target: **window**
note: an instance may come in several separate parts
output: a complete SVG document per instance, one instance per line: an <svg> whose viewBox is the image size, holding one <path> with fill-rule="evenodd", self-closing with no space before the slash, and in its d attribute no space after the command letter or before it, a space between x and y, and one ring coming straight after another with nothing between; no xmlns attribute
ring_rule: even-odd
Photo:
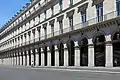
<svg viewBox="0 0 120 80"><path fill-rule="evenodd" d="M101 21L103 21L103 3L100 3L96 5L97 14L98 22Z"/></svg>
<svg viewBox="0 0 120 80"><path fill-rule="evenodd" d="M70 6L73 5L73 0L70 0Z"/></svg>
<svg viewBox="0 0 120 80"><path fill-rule="evenodd" d="M59 21L60 31L61 34L63 34L63 21L61 21L63 20Z"/></svg>
<svg viewBox="0 0 120 80"><path fill-rule="evenodd" d="M54 24L52 24L51 27L52 36L54 36Z"/></svg>
<svg viewBox="0 0 120 80"><path fill-rule="evenodd" d="M72 31L73 29L73 16L70 16L69 19L69 25L71 28Z"/></svg>
<svg viewBox="0 0 120 80"><path fill-rule="evenodd" d="M35 26L35 18L33 18L33 26Z"/></svg>
<svg viewBox="0 0 120 80"><path fill-rule="evenodd" d="M81 13L82 23L85 23L86 21L86 10L85 10L81 11Z"/></svg>
<svg viewBox="0 0 120 80"><path fill-rule="evenodd" d="M62 11L62 0L59 0L60 11Z"/></svg>
<svg viewBox="0 0 120 80"><path fill-rule="evenodd" d="M116 0L116 2L117 14L119 17L120 13L120 0Z"/></svg>
<svg viewBox="0 0 120 80"><path fill-rule="evenodd" d="M46 11L44 12L45 18L46 20Z"/></svg>
<svg viewBox="0 0 120 80"><path fill-rule="evenodd" d="M52 15L51 16L55 15L54 14L54 7L53 6L51 7Z"/></svg>
<svg viewBox="0 0 120 80"><path fill-rule="evenodd" d="M40 24L40 15L38 15L39 21Z"/></svg>
<svg viewBox="0 0 120 80"><path fill-rule="evenodd" d="M45 40L47 37L47 30L45 26L44 30L45 34Z"/></svg>

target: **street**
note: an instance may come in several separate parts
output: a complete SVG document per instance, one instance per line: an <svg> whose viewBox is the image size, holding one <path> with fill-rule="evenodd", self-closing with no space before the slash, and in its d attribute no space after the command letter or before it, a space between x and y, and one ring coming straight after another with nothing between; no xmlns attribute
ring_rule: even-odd
<svg viewBox="0 0 120 80"><path fill-rule="evenodd" d="M57 69L59 70L55 69L57 70L53 69L55 70L48 69L36 68L32 68L28 67L30 68L25 67L27 68L23 67L24 68L20 67L22 68L18 67L19 68L15 67L10 67L4 66L0 66L0 80L120 80L120 73L114 73L100 72L84 71L67 70L63 70Z"/></svg>

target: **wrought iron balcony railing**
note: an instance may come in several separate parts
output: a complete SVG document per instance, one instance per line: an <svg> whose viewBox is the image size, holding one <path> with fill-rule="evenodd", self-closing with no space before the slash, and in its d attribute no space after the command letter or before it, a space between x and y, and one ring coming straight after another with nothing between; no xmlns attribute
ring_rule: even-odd
<svg viewBox="0 0 120 80"><path fill-rule="evenodd" d="M71 28L72 27L68 27L61 30L57 31L54 32L54 36L53 33L48 34L34 39L23 43L19 44L15 46L12 46L6 49L2 50L3 51L16 48L27 45L37 42L41 40L47 39L52 37L55 36L57 36L61 34L67 33L71 31L72 31ZM101 22L111 19L118 17L120 16L117 15L117 11L113 11L113 12L106 14L103 16L102 15L103 19L100 21L99 22L97 17L89 20L85 23L84 24L82 23L77 24L73 26L73 30L77 30L91 25L96 24L100 22Z"/></svg>

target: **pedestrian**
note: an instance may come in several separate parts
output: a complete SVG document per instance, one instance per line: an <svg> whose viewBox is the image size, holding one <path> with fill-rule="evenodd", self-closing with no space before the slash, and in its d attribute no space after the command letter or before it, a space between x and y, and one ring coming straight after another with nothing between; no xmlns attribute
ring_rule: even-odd
<svg viewBox="0 0 120 80"><path fill-rule="evenodd" d="M31 67L34 67L33 60L31 63Z"/></svg>
<svg viewBox="0 0 120 80"><path fill-rule="evenodd" d="M114 64L115 62L115 66L116 68L118 61L117 63L117 59L115 59Z"/></svg>

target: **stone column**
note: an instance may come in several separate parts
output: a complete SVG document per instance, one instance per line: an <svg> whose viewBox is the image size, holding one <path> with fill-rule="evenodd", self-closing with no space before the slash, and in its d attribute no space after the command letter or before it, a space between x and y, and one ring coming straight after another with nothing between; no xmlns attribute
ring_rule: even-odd
<svg viewBox="0 0 120 80"><path fill-rule="evenodd" d="M17 65L19 65L19 56L17 51Z"/></svg>
<svg viewBox="0 0 120 80"><path fill-rule="evenodd" d="M44 66L44 55L43 48L41 48L41 66Z"/></svg>
<svg viewBox="0 0 120 80"><path fill-rule="evenodd" d="M47 55L48 53L47 58L47 66L51 66L51 52L49 47L47 47Z"/></svg>
<svg viewBox="0 0 120 80"><path fill-rule="evenodd" d="M34 63L34 59L33 50L31 50L31 63L33 61Z"/></svg>
<svg viewBox="0 0 120 80"><path fill-rule="evenodd" d="M23 64L25 67L25 52L23 50Z"/></svg>
<svg viewBox="0 0 120 80"><path fill-rule="evenodd" d="M93 39L88 39L88 45L89 43L88 50L88 66L90 67L94 67L94 46L92 40Z"/></svg>
<svg viewBox="0 0 120 80"><path fill-rule="evenodd" d="M75 65L76 67L80 66L80 50L78 46L78 42L75 42Z"/></svg>
<svg viewBox="0 0 120 80"><path fill-rule="evenodd" d="M15 57L14 53L11 54L13 55L12 57L13 65L12 63L13 67L15 63Z"/></svg>
<svg viewBox="0 0 120 80"><path fill-rule="evenodd" d="M27 66L29 66L29 54L27 49L26 53L27 57Z"/></svg>
<svg viewBox="0 0 120 80"><path fill-rule="evenodd" d="M107 41L106 46L106 62L105 66L108 67L113 67L113 47L111 42L112 40L111 39L111 35L107 35L105 36L106 40L106 43ZM108 41L109 41L109 42L108 43Z"/></svg>
<svg viewBox="0 0 120 80"><path fill-rule="evenodd" d="M55 45L55 66L58 67L59 65L59 51L57 47L57 45Z"/></svg>
<svg viewBox="0 0 120 80"><path fill-rule="evenodd" d="M36 66L39 66L39 56L38 49L35 49L36 59Z"/></svg>
<svg viewBox="0 0 120 80"><path fill-rule="evenodd" d="M14 64L13 63L13 59L11 58L13 58L11 52L10 54L10 65Z"/></svg>
<svg viewBox="0 0 120 80"><path fill-rule="evenodd" d="M20 66L22 66L22 55L20 51Z"/></svg>
<svg viewBox="0 0 120 80"><path fill-rule="evenodd" d="M64 66L66 66L67 68L68 64L68 53L67 44L64 44Z"/></svg>

